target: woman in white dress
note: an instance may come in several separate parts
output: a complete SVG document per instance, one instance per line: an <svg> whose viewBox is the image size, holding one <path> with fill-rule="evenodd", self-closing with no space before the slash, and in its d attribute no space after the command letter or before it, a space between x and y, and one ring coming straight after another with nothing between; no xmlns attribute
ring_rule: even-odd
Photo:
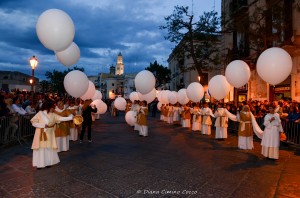
<svg viewBox="0 0 300 198"><path fill-rule="evenodd" d="M226 115L225 109L223 108L221 103L219 103L218 106L217 110L215 111L214 115L216 118L215 125L216 129L215 138L218 139L223 139L227 138L227 133L228 121L228 117Z"/></svg>
<svg viewBox="0 0 300 198"><path fill-rule="evenodd" d="M167 123L169 124L173 124L173 114L174 108L172 104L169 104L168 109L167 117L168 117Z"/></svg>
<svg viewBox="0 0 300 198"><path fill-rule="evenodd" d="M68 117L61 117L54 113L53 112L54 104L46 100L42 105L41 109L31 120L32 125L36 128L32 145L31 149L33 150L33 159L32 163L34 167L41 168L54 165L60 162L57 151L57 145L55 137L55 131L56 123L59 123L61 121L68 121L73 119L73 116L71 115Z"/></svg>
<svg viewBox="0 0 300 198"><path fill-rule="evenodd" d="M78 127L72 122L74 121L70 121L70 141L77 141L78 139ZM68 109L73 115L76 115L78 112L78 106L75 105L75 101L71 100Z"/></svg>
<svg viewBox="0 0 300 198"><path fill-rule="evenodd" d="M57 141L58 152L64 151L68 151L69 150L70 132L70 123L68 122L63 122L65 121L58 123L55 130L56 141ZM55 109L54 113L62 117L67 117L72 114L68 109L66 109L63 101L59 101L58 103L57 101L57 105Z"/></svg>
<svg viewBox="0 0 300 198"><path fill-rule="evenodd" d="M202 121L201 117L200 113L201 115L201 110L199 106L199 103L196 103L195 106L194 106L192 111L193 115L192 130L195 131L201 131L201 121Z"/></svg>
<svg viewBox="0 0 300 198"><path fill-rule="evenodd" d="M265 116L264 121L264 125L265 127L262 140L261 142L262 148L262 155L268 158L275 159L279 159L279 155L280 137L280 132L284 132L282 127L280 118L278 113L275 113L275 106L271 105L270 107L269 105L269 113Z"/></svg>
<svg viewBox="0 0 300 198"><path fill-rule="evenodd" d="M173 108L173 124L180 124L180 111L179 113L180 109L180 105L178 102Z"/></svg>
<svg viewBox="0 0 300 198"><path fill-rule="evenodd" d="M213 114L211 109L209 108L207 103L204 103L203 110L202 108L201 115L203 116L202 121L202 134L209 135L211 135L211 127L212 123L211 116L214 117L216 117Z"/></svg>
<svg viewBox="0 0 300 198"><path fill-rule="evenodd" d="M139 134L140 136L144 136L144 137L148 136L148 129L147 120L148 110L147 103L146 101L142 101L141 103L141 107L139 113L138 112L139 116L139 120L138 123L140 127L139 130Z"/></svg>

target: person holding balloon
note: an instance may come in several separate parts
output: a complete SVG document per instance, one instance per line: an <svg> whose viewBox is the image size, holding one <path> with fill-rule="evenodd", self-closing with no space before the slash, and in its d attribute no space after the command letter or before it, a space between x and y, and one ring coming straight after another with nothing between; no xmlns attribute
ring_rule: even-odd
<svg viewBox="0 0 300 198"><path fill-rule="evenodd" d="M140 127L139 128L139 134L140 136L144 136L144 137L148 136L148 129L147 120L148 110L147 103L146 101L142 101L141 103L141 107L138 114L139 116L138 123Z"/></svg>
<svg viewBox="0 0 300 198"><path fill-rule="evenodd" d="M45 100L42 105L40 110L31 120L32 126L36 128L31 149L33 150L33 157L32 162L33 166L38 168L42 168L54 165L60 162L58 155L57 148L57 144L55 136L55 130L57 126L56 124L63 121L69 121L73 119L73 115L71 114L67 117L62 117L54 113L54 105L51 101Z"/></svg>
<svg viewBox="0 0 300 198"><path fill-rule="evenodd" d="M203 109L201 110L202 120L202 134L207 135L211 135L211 128L212 122L211 117L215 117L213 113L212 114L212 110L208 107L208 103L204 103L203 105Z"/></svg>
<svg viewBox="0 0 300 198"><path fill-rule="evenodd" d="M200 104L201 103L196 103L193 108L192 111L193 115L192 130L195 131L201 131L201 120L202 122L200 114L201 110L199 106Z"/></svg>
<svg viewBox="0 0 300 198"><path fill-rule="evenodd" d="M218 139L223 139L227 138L227 133L228 121L228 117L226 116L225 107L224 109L222 103L218 103L218 108L216 110L214 114L216 118L215 125L216 129L215 138Z"/></svg>
<svg viewBox="0 0 300 198"><path fill-rule="evenodd" d="M262 152L261 150L262 155L268 158L275 159L279 159L279 155L280 137L280 133L284 131L283 130L281 123L280 117L278 113L275 113L275 110L276 106L270 104L269 109L269 113L265 116L264 121L265 131L264 129L263 137L261 142L262 148Z"/></svg>
<svg viewBox="0 0 300 198"><path fill-rule="evenodd" d="M65 121L61 121L63 122L58 123L55 131L56 140L57 142L58 152L64 151L68 151L69 149L70 131L70 122ZM63 101L61 100L62 101L58 101L54 113L58 115L63 117L67 117L72 114L69 110L65 108L65 105Z"/></svg>

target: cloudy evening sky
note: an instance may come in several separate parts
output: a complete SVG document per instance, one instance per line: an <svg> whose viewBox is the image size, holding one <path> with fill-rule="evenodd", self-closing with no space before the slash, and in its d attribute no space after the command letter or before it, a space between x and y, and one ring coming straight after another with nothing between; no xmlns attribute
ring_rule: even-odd
<svg viewBox="0 0 300 198"><path fill-rule="evenodd" d="M159 29L159 26L165 24L164 18L172 13L175 5L184 6L188 6L195 16L199 16L205 11L210 11L214 10L220 13L221 0L192 0L173 0L62 0L47 0L42 1L30 0L0 0L0 70L13 71L19 71L31 75L31 69L28 62L29 58L34 55L40 60L34 74L42 80L46 78L44 75L46 71L58 70L63 71L67 69L56 58L53 52L45 48L40 42L37 37L35 28L37 20L40 14L46 10L54 8L64 10L72 19L75 26L75 37L74 42L79 46L81 53L81 57L77 64L78 67L84 67L86 75L95 75L101 72L108 72L109 65L116 64L117 53L122 52L125 68L125 73L140 71L156 60L161 64L167 67L167 59L175 45L164 39L166 32Z"/></svg>

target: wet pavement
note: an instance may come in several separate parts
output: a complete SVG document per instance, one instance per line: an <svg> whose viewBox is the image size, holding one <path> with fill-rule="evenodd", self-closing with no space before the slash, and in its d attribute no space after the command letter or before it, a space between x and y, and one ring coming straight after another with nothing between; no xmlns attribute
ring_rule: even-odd
<svg viewBox="0 0 300 198"><path fill-rule="evenodd" d="M180 127L171 125L149 117L149 137L140 137L136 131L125 123L124 116L113 118L106 114L99 119L95 121L92 127L92 144L86 140L80 145L78 141L70 143L70 151L59 153L60 163L52 167L38 170L32 167L32 152L30 148L30 143L2 148L0 152L0 197L70 197L74 198L111 197L226 197L260 198L275 197L281 198L294 197L300 197L300 151L293 147L281 146L280 159L276 161L264 158L260 153L261 146L259 141L255 140L255 149L251 151L237 150L237 135L229 132L229 138L224 141L215 140L212 136L205 136Z"/></svg>

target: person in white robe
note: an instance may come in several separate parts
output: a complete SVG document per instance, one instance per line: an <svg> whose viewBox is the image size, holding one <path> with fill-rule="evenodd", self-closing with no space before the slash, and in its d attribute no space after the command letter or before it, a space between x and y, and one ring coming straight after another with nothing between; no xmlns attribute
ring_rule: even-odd
<svg viewBox="0 0 300 198"><path fill-rule="evenodd" d="M70 141L77 141L78 139L78 128L73 122L72 120L70 123ZM74 101L70 101L70 106L69 104L68 110L74 115L78 114L78 106L76 106Z"/></svg>
<svg viewBox="0 0 300 198"><path fill-rule="evenodd" d="M180 111L179 113L180 109L180 105L178 102L173 108L173 124L180 124Z"/></svg>
<svg viewBox="0 0 300 198"><path fill-rule="evenodd" d="M232 114L226 109L225 108L226 115L227 115L229 119L240 122L239 126L238 135L238 148L244 150L252 149L254 148L253 143L253 132L255 133L258 138L262 139L263 135L263 132L258 125L255 118L252 113L251 114L250 108L248 105L244 105L242 108L241 112L238 112L236 116Z"/></svg>
<svg viewBox="0 0 300 198"><path fill-rule="evenodd" d="M280 136L280 132L283 132L283 129L281 123L280 117L278 113L275 113L275 106L271 105L270 107L269 105L269 113L265 116L264 121L264 125L265 127L261 143L262 147L262 152L261 150L262 155L268 158L275 159L279 159Z"/></svg>
<svg viewBox="0 0 300 198"><path fill-rule="evenodd" d="M65 121L61 121L63 122L58 123L55 130L56 141L57 141L58 152L64 151L68 151L69 150L70 132L70 123ZM65 109L65 106L63 101L59 101L58 103L57 101L57 107L56 105L54 113L62 117L66 117L72 114L68 109Z"/></svg>
<svg viewBox="0 0 300 198"><path fill-rule="evenodd" d="M146 101L142 101L141 103L141 107L138 114L139 114L139 118L138 123L140 127L139 128L139 134L140 136L144 136L144 137L148 136L148 128L147 121L148 109L147 105L148 106Z"/></svg>
<svg viewBox="0 0 300 198"><path fill-rule="evenodd" d="M221 102L220 104L219 102L218 107L215 112L214 115L216 118L215 125L216 129L215 138L218 139L223 139L227 138L227 133L228 121L228 117L226 115L225 108L223 108Z"/></svg>
<svg viewBox="0 0 300 198"><path fill-rule="evenodd" d="M183 111L181 112L182 122L182 127L185 128L190 128L191 126L191 110L188 104L187 104L183 106Z"/></svg>
<svg viewBox="0 0 300 198"><path fill-rule="evenodd" d="M174 108L172 104L169 104L168 109L167 118L168 116L167 123L169 124L173 124L173 114Z"/></svg>
<svg viewBox="0 0 300 198"><path fill-rule="evenodd" d="M192 110L193 117L192 122L192 131L201 131L201 121L202 121L201 117L200 113L201 115L201 110L199 106L199 103L195 104L195 105Z"/></svg>
<svg viewBox="0 0 300 198"><path fill-rule="evenodd" d="M208 103L204 103L203 108L201 111L202 119L202 127L201 125L202 130L202 134L207 135L211 135L211 128L212 122L211 117L215 117L213 113L212 114L212 110L208 107Z"/></svg>
<svg viewBox="0 0 300 198"><path fill-rule="evenodd" d="M68 117L63 117L56 115L58 114L53 113L53 109L54 105L47 101L44 101L40 111L34 116L31 120L32 125L36 128L31 149L33 150L33 158L32 163L33 167L42 168L54 165L60 162L57 151L57 145L55 137L55 130L56 124L62 121L68 121L73 119L73 114Z"/></svg>
<svg viewBox="0 0 300 198"><path fill-rule="evenodd" d="M141 106L140 108L139 101L135 100L133 106L132 104L131 110L134 111L135 119L134 130L135 130L139 131L140 127L138 123L138 118L139 120L138 115L138 111L139 113Z"/></svg>

